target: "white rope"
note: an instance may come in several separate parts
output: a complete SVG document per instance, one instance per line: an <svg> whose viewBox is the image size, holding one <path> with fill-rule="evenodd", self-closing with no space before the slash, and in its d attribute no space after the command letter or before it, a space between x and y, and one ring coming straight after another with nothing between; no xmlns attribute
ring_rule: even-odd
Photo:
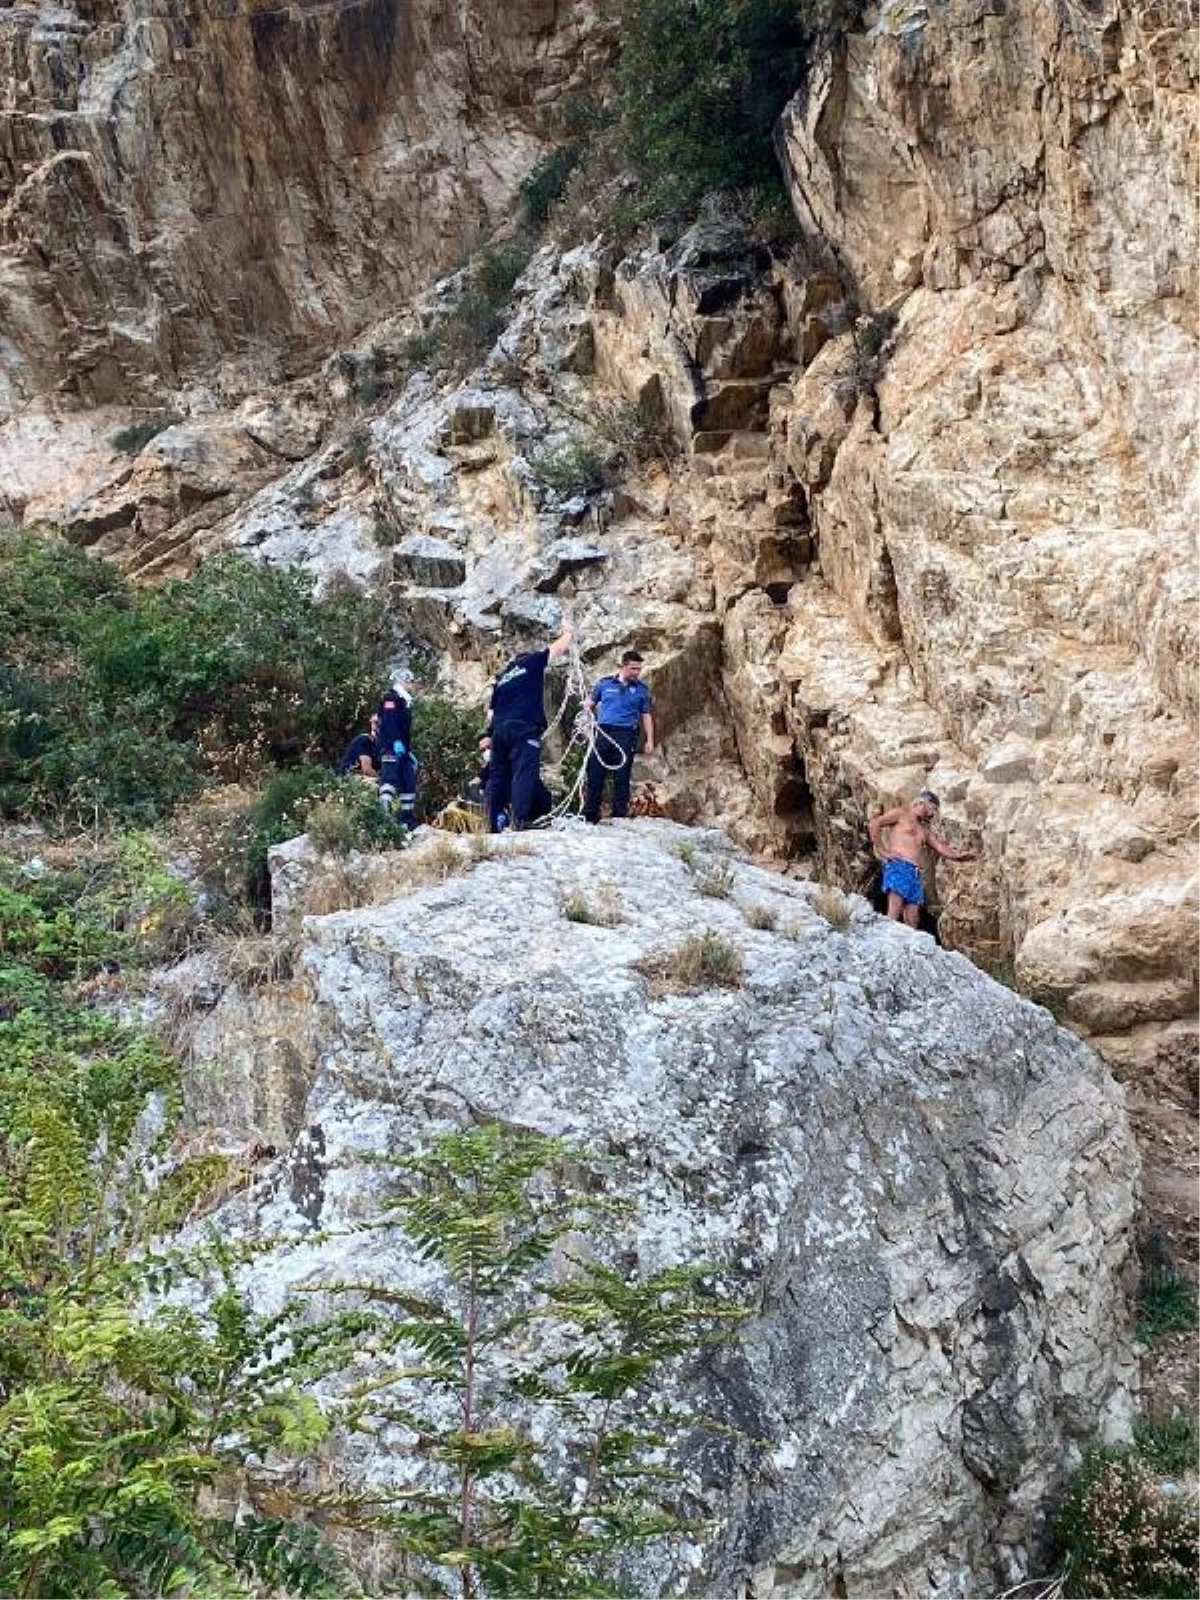
<svg viewBox="0 0 1200 1600"><path fill-rule="evenodd" d="M583 666L577 642L574 636L568 650L566 682L561 702L543 737L547 738L564 720L567 708L573 697L581 703L563 753L554 764L560 775L574 749L582 747L582 756L578 773L569 791L539 824L547 827L579 808L578 802L586 781L588 764L592 757L608 772L619 772L626 764L626 755L620 745L597 724L589 705L590 688ZM602 739L616 750L618 759L614 762L605 759L598 742Z"/></svg>

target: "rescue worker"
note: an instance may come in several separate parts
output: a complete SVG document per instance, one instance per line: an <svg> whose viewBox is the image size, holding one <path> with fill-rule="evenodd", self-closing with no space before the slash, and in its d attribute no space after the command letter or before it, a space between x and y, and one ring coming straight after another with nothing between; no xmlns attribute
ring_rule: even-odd
<svg viewBox="0 0 1200 1600"><path fill-rule="evenodd" d="M488 799L491 777L491 737L486 737L480 741L480 750L483 757L483 763L476 778L468 784L460 799L470 798L476 795L481 796L484 807L490 811ZM528 819L529 825L533 825L550 816L554 807L554 799L551 791L539 773L534 783L533 796ZM491 831L501 831L508 826L508 814L501 810L495 818L496 827Z"/></svg>
<svg viewBox="0 0 1200 1600"><path fill-rule="evenodd" d="M381 770L380 801L382 809L410 830L415 827L417 763L411 748L411 693L403 679L397 676L380 701L378 713L378 744Z"/></svg>
<svg viewBox="0 0 1200 1600"><path fill-rule="evenodd" d="M378 740L380 719L377 713L372 713L369 719L369 732L357 735L347 747L338 766L338 773L342 776L349 775L360 776L368 781L378 783L380 766Z"/></svg>
<svg viewBox="0 0 1200 1600"><path fill-rule="evenodd" d="M618 672L598 681L588 701L594 724L594 738L587 765L584 817L588 823L598 824L607 780L613 777L613 818L628 816L633 763L641 734L645 733L645 755L654 754L655 738L652 701L648 687L641 681L643 658L635 649L624 652Z"/></svg>
<svg viewBox="0 0 1200 1600"><path fill-rule="evenodd" d="M496 833L500 828L499 818L506 814L513 829L527 828L535 819L540 778L541 741L547 725L544 703L544 684L547 667L567 654L573 637L570 625L565 623L561 634L544 650L519 654L509 662L494 683L488 715L491 744L490 774L488 788L490 830Z"/></svg>

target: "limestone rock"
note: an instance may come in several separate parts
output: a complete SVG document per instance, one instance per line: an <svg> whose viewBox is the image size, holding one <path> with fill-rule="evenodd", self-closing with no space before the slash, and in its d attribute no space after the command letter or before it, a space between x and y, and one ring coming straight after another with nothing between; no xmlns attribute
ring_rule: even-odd
<svg viewBox="0 0 1200 1600"><path fill-rule="evenodd" d="M0 122L21 174L5 227L9 402L47 390L87 306L121 302L72 343L67 394L142 406L137 379L224 357L189 388L184 420L130 464L105 447L116 409L68 418L52 395L0 425L0 505L111 552L142 577L186 570L217 548L305 565L317 579L387 592L395 549L435 540L455 554L418 584L404 561L390 599L399 631L437 656L444 680L477 701L506 652L535 644L571 610L590 672L632 644L645 652L670 760L664 788L674 817L721 822L743 845L809 864L847 887L872 884L866 818L926 784L942 793L948 836L980 852L976 865L940 868L931 886L942 938L984 965L1017 966L1128 1071L1181 1076L1179 1036L1194 1024L1192 943L1198 658L1195 569L1195 65L1185 10L1103 2L1085 12L1014 0L1002 19L968 0L883 5L824 62L778 130L789 187L807 237L780 261L726 208L713 207L668 248L621 256L605 239L535 254L496 346L461 386L422 371L350 424L350 381L454 296L454 278L389 320L359 328L442 259L467 212L498 216L557 114L551 104L601 55L604 31L585 2L555 9L531 2L494 15L477 5L448 26L476 46L470 85L459 58L434 51L428 4L408 19L421 111L397 49L381 44L363 67L332 15L303 23L330 63L302 135L280 100L284 68L307 84L298 23L206 25L198 42L221 62L240 112L221 139L240 211L198 239L187 229L200 157L183 122L207 96L185 58L186 95L165 117L188 160L169 183L144 150L156 69L180 39L165 15L119 61L84 14L19 7L0 22L16 98ZM637 403L660 439L612 493L553 498L532 465L548 440L586 443L597 422ZM249 318L310 346L354 326L355 348L311 378L279 345L230 354ZM383 152L359 148L343 113L361 99L388 137L422 133L402 174ZM479 192L468 207L461 174L433 183L449 150L469 150ZM54 134L25 108L42 91L75 116ZM55 222L48 263L34 270L32 240ZM1166 952L1151 973L1124 929ZM84 218L77 260L63 216ZM132 266L122 215L146 248ZM123 130L113 149L92 135L112 122ZM282 206L298 184L312 209ZM126 212L111 199L118 163ZM319 428L314 454L291 456Z"/></svg>
<svg viewBox="0 0 1200 1600"><path fill-rule="evenodd" d="M166 1031L185 1063L182 1112L188 1135L234 1152L256 1144L286 1151L300 1134L307 1095L315 1073L319 1039L306 985L286 971L278 976L270 968L280 953L272 947L263 953L261 971L249 970L238 982L210 952L188 958L158 977L147 1005L148 1019ZM257 954L249 939L237 953L248 967Z"/></svg>
<svg viewBox="0 0 1200 1600"><path fill-rule="evenodd" d="M1071 1002L1071 1014L1118 1032L1121 1003L1131 1034L1162 1027L1164 1064L1195 1011L1183 923L1194 897L1195 752L1173 769L1194 710L1197 675L1195 433L1196 221L1193 22L1186 9L1104 5L1084 18L1021 2L1001 19L954 0L942 7L888 6L828 60L783 120L780 143L796 210L865 312L889 308L895 323L878 359L862 360L870 318L832 339L774 401L772 425L784 435L786 464L807 488L817 569L789 595L787 724L807 778L822 866L850 883L870 874L861 821L908 787L957 785L947 816L955 838L984 846L980 866L945 873L942 934L983 961L1016 956L1018 969ZM758 692L750 663L775 656L778 625L764 621L738 645L740 694L777 728L780 691ZM1139 963L1130 928L1158 948L1176 941L1174 964ZM757 785L767 800L785 779L759 755Z"/></svg>
<svg viewBox="0 0 1200 1600"><path fill-rule="evenodd" d="M245 1284L264 1307L302 1285L369 1275L401 1290L426 1271L402 1245L359 1230L383 1195L371 1154L413 1151L446 1126L488 1119L565 1136L612 1164L614 1192L638 1204L640 1220L615 1226L611 1245L646 1269L708 1259L753 1311L732 1354L711 1367L698 1403L757 1442L698 1445L684 1479L708 1527L696 1592L823 1595L836 1585L851 1593L975 1594L1028 1576L1045 1537L1039 1513L1073 1443L1126 1426L1134 1364L1123 1282L1130 1256L1136 1160L1119 1092L1094 1055L1038 1009L851 898L835 928L822 915L822 890L754 868L717 834L637 821L501 840L493 857L401 898L304 921L300 965L312 998L296 993L295 1028L319 1041L319 1063L298 1115L305 1132L281 1176L224 1208L217 1220L225 1236L264 1235ZM732 945L744 965L743 985L656 996L638 965L704 928ZM395 1485L419 1481L423 1465L398 1436L380 1436L368 1459L342 1454L343 1470ZM612 890L626 919L617 927L586 926L563 916L564 897ZM730 898L705 898L678 851L683 843L732 872ZM686 1574L652 1553L636 1569L637 1593L670 1593ZM775 913L775 931L750 926L750 907ZM272 853L277 877L299 846Z"/></svg>
<svg viewBox="0 0 1200 1600"><path fill-rule="evenodd" d="M377 315L381 297L412 293L460 253L465 243L507 218L522 178L559 136L562 106L605 68L612 30L590 1L517 0L502 7L475 0L449 14L437 0L377 0L307 12L204 12L174 1L147 18L102 0L97 5L19 5L0 12L0 193L0 282L0 420L38 394L53 392L86 403L147 403L172 381L224 360L242 367L241 392L282 373L281 351L324 352Z"/></svg>
<svg viewBox="0 0 1200 1600"><path fill-rule="evenodd" d="M394 574L398 580L429 587L457 587L465 581L466 567L463 558L455 548L445 541L425 535L411 535L398 545L394 553Z"/></svg>

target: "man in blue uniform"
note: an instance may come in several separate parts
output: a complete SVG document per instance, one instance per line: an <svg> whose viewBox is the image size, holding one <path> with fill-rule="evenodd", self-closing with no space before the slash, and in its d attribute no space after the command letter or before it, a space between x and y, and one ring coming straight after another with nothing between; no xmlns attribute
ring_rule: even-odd
<svg viewBox="0 0 1200 1600"><path fill-rule="evenodd" d="M492 693L488 717L491 739L490 777L488 787L490 831L499 831L498 816L508 814L515 829L527 828L535 818L536 800L540 776L541 741L547 725L544 703L544 683L547 667L565 656L571 645L572 629L566 624L560 636L545 650L520 654L512 659L497 678Z"/></svg>
<svg viewBox="0 0 1200 1600"><path fill-rule="evenodd" d="M378 712L378 743L381 770L380 803L386 813L395 810L398 822L410 829L415 828L415 812L417 764L411 748L411 693L403 681L398 677L382 697Z"/></svg>
<svg viewBox="0 0 1200 1600"><path fill-rule="evenodd" d="M632 769L641 733L646 732L645 755L653 755L655 744L652 700L648 688L641 680L643 657L632 649L623 655L618 673L599 680L588 701L594 721L594 744L587 763L584 817L589 823L598 824L607 780L611 776L614 780L612 814L614 818L628 816Z"/></svg>

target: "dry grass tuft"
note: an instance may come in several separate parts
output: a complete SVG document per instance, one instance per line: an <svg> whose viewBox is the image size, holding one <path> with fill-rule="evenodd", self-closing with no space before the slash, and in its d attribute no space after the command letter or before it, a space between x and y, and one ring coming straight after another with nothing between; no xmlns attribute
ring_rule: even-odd
<svg viewBox="0 0 1200 1600"><path fill-rule="evenodd" d="M318 873L305 885L301 897L301 911L303 915L323 915L360 908L378 902L379 882L373 883L361 866L338 862Z"/></svg>
<svg viewBox="0 0 1200 1600"><path fill-rule="evenodd" d="M266 988L289 980L294 976L298 944L296 940L282 935L266 935L254 938L229 938L217 944L229 981L244 991Z"/></svg>
<svg viewBox="0 0 1200 1600"><path fill-rule="evenodd" d="M688 938L674 950L644 959L634 965L649 979L652 994L656 996L672 993L691 993L714 987L738 988L744 984L745 974L741 954L735 946L711 929Z"/></svg>
<svg viewBox="0 0 1200 1600"><path fill-rule="evenodd" d="M313 878L303 894L303 913L317 915L381 904L418 889L443 882L496 855L523 853L514 845L497 852L490 836L440 834L430 843L389 855L384 862L377 859L360 864L335 863Z"/></svg>
<svg viewBox="0 0 1200 1600"><path fill-rule="evenodd" d="M759 903L753 903L743 908L743 914L747 923L751 928L761 931L774 931L778 924L778 916L776 911L772 908Z"/></svg>
<svg viewBox="0 0 1200 1600"><path fill-rule="evenodd" d="M582 891L576 890L568 894L563 900L563 913L567 920L577 923L611 928L626 920L623 907L616 891L610 886L603 886L590 901Z"/></svg>
<svg viewBox="0 0 1200 1600"><path fill-rule="evenodd" d="M729 863L708 858L703 860L689 869L697 892L702 896L719 899L731 899L737 876Z"/></svg>
<svg viewBox="0 0 1200 1600"><path fill-rule="evenodd" d="M832 886L821 886L813 896L811 902L812 908L835 930L844 932L850 927L853 919L853 909L850 901L842 891Z"/></svg>

